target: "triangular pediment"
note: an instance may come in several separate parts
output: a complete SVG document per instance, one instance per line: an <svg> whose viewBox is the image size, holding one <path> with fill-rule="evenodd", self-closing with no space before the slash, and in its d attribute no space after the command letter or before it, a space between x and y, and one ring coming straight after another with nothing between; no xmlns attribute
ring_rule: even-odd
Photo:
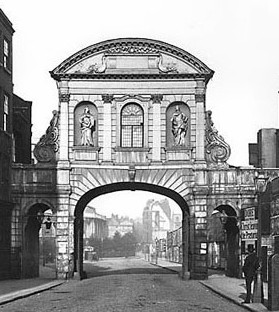
<svg viewBox="0 0 279 312"><path fill-rule="evenodd" d="M171 75L175 76L180 75L201 75L210 78L214 72L198 59L187 52L181 49L163 42L147 39L129 38L104 41L86 48L73 55L63 62L51 72L52 77L56 79L63 77L92 77L101 75L105 77L111 75L113 76L118 75Z"/></svg>

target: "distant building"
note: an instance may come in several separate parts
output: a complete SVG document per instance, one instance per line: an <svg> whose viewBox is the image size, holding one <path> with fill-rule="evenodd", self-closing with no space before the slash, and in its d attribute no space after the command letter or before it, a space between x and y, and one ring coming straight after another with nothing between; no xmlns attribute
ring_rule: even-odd
<svg viewBox="0 0 279 312"><path fill-rule="evenodd" d="M109 217L108 220L108 237L112 238L115 234L117 232L122 236L128 233L132 233L134 228L134 221L128 217L120 217L117 215L112 214L110 219Z"/></svg>
<svg viewBox="0 0 279 312"><path fill-rule="evenodd" d="M87 206L84 212L84 237L85 241L90 238L102 239L108 236L108 225L107 218L104 216L97 213L95 208L90 206Z"/></svg>
<svg viewBox="0 0 279 312"><path fill-rule="evenodd" d="M254 166L257 168L279 168L279 129L271 128L266 128L264 129L260 129L257 134L257 143L249 143L249 164Z"/></svg>
<svg viewBox="0 0 279 312"><path fill-rule="evenodd" d="M176 213L172 213L168 200L164 199L160 201L156 201L152 199L147 201L146 205L143 211L143 219L144 241L146 243L152 243L156 239L162 239L167 237L167 231L174 230L182 226L182 214Z"/></svg>
<svg viewBox="0 0 279 312"><path fill-rule="evenodd" d="M171 230L175 230L181 227L182 225L182 213L174 213L172 214L171 225Z"/></svg>

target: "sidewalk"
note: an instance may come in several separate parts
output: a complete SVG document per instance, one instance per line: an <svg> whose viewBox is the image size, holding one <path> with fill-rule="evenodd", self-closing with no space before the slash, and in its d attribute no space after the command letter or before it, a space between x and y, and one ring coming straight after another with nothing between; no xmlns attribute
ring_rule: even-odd
<svg viewBox="0 0 279 312"><path fill-rule="evenodd" d="M245 279L230 278L219 272L214 274L214 270L211 270L209 276L207 280L200 281L200 283L214 292L231 301L250 311L257 312L265 312L269 311L266 306L260 303L242 304L244 300L246 292L245 283ZM152 263L153 265L157 265L171 270L180 274L182 270L181 264L170 262L162 259L158 259L157 263ZM266 303L267 301L268 293L267 284L268 283L264 283L264 299Z"/></svg>
<svg viewBox="0 0 279 312"><path fill-rule="evenodd" d="M47 268L43 268L44 272L43 273L43 278L22 279L4 280L0 281L0 305L22 298L27 297L32 295L52 288L61 285L64 281L59 280L55 280L53 274L51 274L50 269L47 273Z"/></svg>

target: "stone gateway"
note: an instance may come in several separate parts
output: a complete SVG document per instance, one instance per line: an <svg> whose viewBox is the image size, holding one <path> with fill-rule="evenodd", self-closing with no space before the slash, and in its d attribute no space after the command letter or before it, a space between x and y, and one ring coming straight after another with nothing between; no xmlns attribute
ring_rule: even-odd
<svg viewBox="0 0 279 312"><path fill-rule="evenodd" d="M238 218L241 209L255 205L254 169L236 168L227 164L230 154L230 147L214 126L212 112L206 109L206 88L214 72L196 57L178 47L156 40L133 38L124 38L101 42L88 47L72 55L50 72L51 76L57 83L59 95L59 106L45 134L36 145L34 152L37 163L31 166L15 166L13 170L13 199L16 204L13 217L16 225L13 230L13 248L22 250L22 276L30 276L30 258L34 266L38 265L36 241L38 237L38 213L51 209L56 227L56 265L59 278L72 262L74 270L83 279L83 212L89 202L99 195L122 190L144 190L162 194L174 200L182 209L183 271L183 278L207 279L208 270L207 265L208 221L214 210L224 211L234 220ZM228 250L227 269L231 276L238 276L238 247L239 231L237 222L226 225Z"/></svg>

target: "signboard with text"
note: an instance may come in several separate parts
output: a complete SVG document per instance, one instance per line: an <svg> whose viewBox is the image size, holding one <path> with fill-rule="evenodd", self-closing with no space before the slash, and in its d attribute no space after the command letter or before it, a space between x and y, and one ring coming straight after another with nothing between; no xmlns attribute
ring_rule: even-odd
<svg viewBox="0 0 279 312"><path fill-rule="evenodd" d="M256 220L250 219L252 220L242 221L241 224L241 239L244 240L255 240L257 239L257 235L258 229L257 231L258 225L258 220Z"/></svg>

